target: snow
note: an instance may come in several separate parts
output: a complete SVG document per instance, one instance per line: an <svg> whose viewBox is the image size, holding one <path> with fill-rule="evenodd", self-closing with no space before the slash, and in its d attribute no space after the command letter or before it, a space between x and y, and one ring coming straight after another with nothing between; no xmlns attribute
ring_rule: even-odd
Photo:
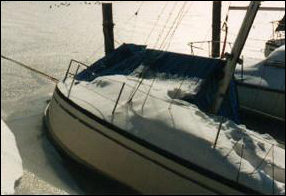
<svg viewBox="0 0 286 196"><path fill-rule="evenodd" d="M138 78L130 76L114 75L112 76L97 77L93 82L87 82L77 81L75 86L71 89L70 99L82 107L93 113L99 117L137 136L138 137L187 160L235 181L239 172L239 177L238 182L267 194L272 194L273 180L272 153L274 157L274 186L275 194L285 194L285 150L277 146L277 142L273 138L268 135L261 135L236 124L232 121L224 120L216 149L213 149L213 145L219 124L219 117L206 115L195 106L181 99L185 96L189 96L195 90L189 88L188 82L181 83L180 79L172 80L157 79L154 83L143 109L142 106L153 80L149 79L144 80L141 86L130 103L127 102L133 90L138 83ZM72 80L68 79L65 83L58 83L59 88L66 96ZM111 114L121 87L124 82L126 83L114 116ZM170 92L176 92L182 83L181 90L176 100L174 96L170 96ZM243 157L241 158L242 147L243 149ZM240 172L238 169L241 161L241 165Z"/></svg>
<svg viewBox="0 0 286 196"><path fill-rule="evenodd" d="M14 194L14 192L15 182L21 178L23 174L22 161L17 146L15 138L13 134L2 119L1 120L1 195L6 194Z"/></svg>
<svg viewBox="0 0 286 196"><path fill-rule="evenodd" d="M265 59L257 62L249 60L247 60L247 64L245 65L243 77L243 82L246 83L263 86L264 87L266 87L277 90L284 90L285 92L285 44L274 51ZM237 78L241 78L241 68L239 65L236 70L236 76ZM279 65L283 67L281 67L271 66L273 65Z"/></svg>
<svg viewBox="0 0 286 196"><path fill-rule="evenodd" d="M271 53L270 54L267 58L267 61L270 62L279 62L284 63L284 67L285 65L285 45L284 45L282 46L281 46L275 50Z"/></svg>

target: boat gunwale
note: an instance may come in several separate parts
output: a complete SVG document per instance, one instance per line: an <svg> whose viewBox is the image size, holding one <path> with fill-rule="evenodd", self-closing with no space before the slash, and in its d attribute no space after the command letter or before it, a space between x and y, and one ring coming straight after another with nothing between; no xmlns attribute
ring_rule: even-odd
<svg viewBox="0 0 286 196"><path fill-rule="evenodd" d="M212 171L206 169L200 166L173 154L152 144L129 133L112 124L101 119L94 114L75 103L64 95L56 85L55 92L60 98L75 109L91 119L113 131L127 139L132 141L139 145L144 147L151 151L155 152L157 154L162 156L167 159L184 167L208 178L215 181L219 181L219 183L239 191L243 193L250 194L264 194L260 192L244 185L222 176ZM78 118L65 108L56 100L54 96L53 98L61 108L74 118ZM99 133L106 135L92 126L85 122L81 118L80 121L93 130ZM117 141L118 144L125 148L126 146ZM132 147L128 147L128 149L133 151L135 150L130 148ZM143 156L146 158L146 155ZM162 163L159 164L162 166ZM111 139L115 140L114 138Z"/></svg>

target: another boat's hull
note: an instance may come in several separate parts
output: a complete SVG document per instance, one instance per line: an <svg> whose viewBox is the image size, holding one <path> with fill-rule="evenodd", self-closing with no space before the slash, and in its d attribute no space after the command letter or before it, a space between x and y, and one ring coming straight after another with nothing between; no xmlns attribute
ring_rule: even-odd
<svg viewBox="0 0 286 196"><path fill-rule="evenodd" d="M252 111L255 113L260 114L271 117L277 118L283 120L285 120L285 91L280 90L276 90L264 87L257 85L250 84L238 81L237 84L238 94L240 105L241 108L247 110Z"/></svg>
<svg viewBox="0 0 286 196"><path fill-rule="evenodd" d="M275 39L267 41L265 45L264 56L267 57L268 57L270 53L274 51L276 49L285 44L285 39Z"/></svg>
<svg viewBox="0 0 286 196"><path fill-rule="evenodd" d="M57 89L46 112L46 123L48 126L50 135L60 148L64 150L67 154L76 160L88 166L96 169L144 194L229 194L256 193L256 192L233 181L229 180L180 158L137 138L107 122L103 121L87 111L81 108L67 98Z"/></svg>

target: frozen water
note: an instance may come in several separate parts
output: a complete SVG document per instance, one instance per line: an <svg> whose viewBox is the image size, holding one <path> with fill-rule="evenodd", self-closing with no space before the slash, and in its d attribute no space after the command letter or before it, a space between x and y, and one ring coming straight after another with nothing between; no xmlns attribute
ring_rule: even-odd
<svg viewBox="0 0 286 196"><path fill-rule="evenodd" d="M70 59L76 59L90 64L104 55L103 44L101 6L98 2L55 2L40 1L36 2L22 1L17 2L1 1L1 54L18 60L59 79L63 77ZM76 184L52 146L43 135L42 126L42 114L54 88L54 84L38 75L15 65L1 58L1 116L6 122L14 133L23 163L24 173L22 184L17 188L18 193L37 194L70 194L81 193ZM114 2L114 14L116 46L124 42L133 42L139 44L144 44L147 37L158 17L158 9L162 8L166 2L145 2L138 15L134 18L134 14L142 2L135 2ZM175 52L190 53L190 49L187 43L193 41L209 40L211 36L211 2L188 2L190 8L174 36L172 43L168 49ZM281 19L284 13L262 12L258 14L255 27L251 31L244 53L256 58L261 58L264 52L259 49L264 48L264 43L271 35L271 28L270 21ZM169 28L183 2L178 2L175 8L175 2L169 2L148 42L148 47L153 47L163 27ZM231 12L229 20L229 41L233 41L244 16L244 12ZM208 55L208 47L206 43L200 46L205 50L195 50L195 54ZM269 5L278 6L285 6L284 2L264 2L265 6ZM225 15L229 3L225 2L223 8L223 16ZM165 25L166 20L173 11L169 24ZM166 35L162 34L160 43ZM40 186L30 186L34 183ZM241 2L238 4L246 4Z"/></svg>

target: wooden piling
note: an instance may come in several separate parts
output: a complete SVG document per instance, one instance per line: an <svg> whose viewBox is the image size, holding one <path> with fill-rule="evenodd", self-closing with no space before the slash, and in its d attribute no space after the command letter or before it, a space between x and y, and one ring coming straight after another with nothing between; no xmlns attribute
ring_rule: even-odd
<svg viewBox="0 0 286 196"><path fill-rule="evenodd" d="M103 22L103 28L105 47L105 54L107 55L111 53L114 49L114 34L113 29L114 27L112 9L112 4L110 3L102 3Z"/></svg>
<svg viewBox="0 0 286 196"><path fill-rule="evenodd" d="M221 1L213 1L212 21L212 50L211 55L213 58L220 57L220 47L221 31L220 26L221 28Z"/></svg>

